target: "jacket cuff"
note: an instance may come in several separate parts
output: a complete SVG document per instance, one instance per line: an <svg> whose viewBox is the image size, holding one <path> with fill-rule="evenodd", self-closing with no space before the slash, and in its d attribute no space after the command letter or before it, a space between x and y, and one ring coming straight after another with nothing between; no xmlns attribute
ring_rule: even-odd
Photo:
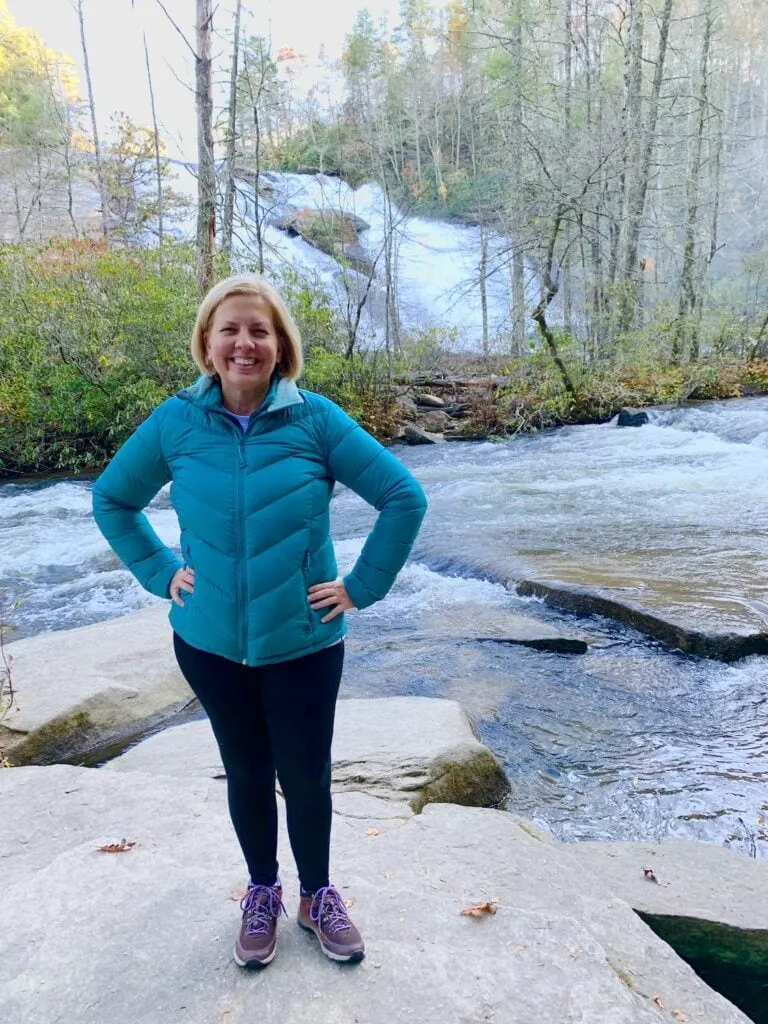
<svg viewBox="0 0 768 1024"><path fill-rule="evenodd" d="M167 561L152 574L143 584L144 588L155 596L169 601L170 597L169 589L171 581L178 570L184 568L183 564L173 555L173 561Z"/></svg>
<svg viewBox="0 0 768 1024"><path fill-rule="evenodd" d="M356 609L361 610L375 603L379 599L376 597L371 597L354 572L343 578L342 582L352 603Z"/></svg>

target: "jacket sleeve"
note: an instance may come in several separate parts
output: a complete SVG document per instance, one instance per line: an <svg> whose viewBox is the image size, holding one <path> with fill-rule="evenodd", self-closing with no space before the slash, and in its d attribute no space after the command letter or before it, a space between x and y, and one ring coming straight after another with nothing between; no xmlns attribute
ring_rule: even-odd
<svg viewBox="0 0 768 1024"><path fill-rule="evenodd" d="M159 539L142 510L172 477L163 455L160 439L162 405L149 416L120 448L94 485L92 495L94 517L98 527L118 557L147 591L161 598L168 598L171 579L182 564L172 551Z"/></svg>
<svg viewBox="0 0 768 1024"><path fill-rule="evenodd" d="M349 487L377 510L379 514L353 569L343 580L348 594L355 607L362 610L385 597L407 559L426 511L427 504L423 490L402 463L337 406L329 403L325 435L327 464L334 479Z"/></svg>

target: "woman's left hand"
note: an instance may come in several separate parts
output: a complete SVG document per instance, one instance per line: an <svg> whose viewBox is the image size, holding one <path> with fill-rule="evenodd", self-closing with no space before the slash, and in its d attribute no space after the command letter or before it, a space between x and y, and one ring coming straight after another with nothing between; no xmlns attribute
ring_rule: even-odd
<svg viewBox="0 0 768 1024"><path fill-rule="evenodd" d="M355 608L341 579L330 582L317 584L310 587L308 593L309 602L313 612L325 608L333 608L330 612L321 619L322 624L328 622L343 612Z"/></svg>

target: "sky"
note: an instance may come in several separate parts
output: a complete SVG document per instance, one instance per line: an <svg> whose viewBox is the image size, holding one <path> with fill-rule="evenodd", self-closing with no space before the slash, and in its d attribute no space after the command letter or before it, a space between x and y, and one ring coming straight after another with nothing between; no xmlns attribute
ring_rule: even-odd
<svg viewBox="0 0 768 1024"><path fill-rule="evenodd" d="M193 66L188 47L153 0L121 0L84 0L86 34L100 135L105 133L113 112L124 112L141 125L152 123L143 51L142 31L146 30L159 120L171 157L196 158L194 97L191 91ZM249 32L271 37L274 53L284 45L307 57L307 76L314 75L321 47L330 59L341 55L345 34L351 29L358 9L367 6L376 21L385 15L393 26L397 21L398 0L333 0L326 5L313 0L244 0L244 24ZM86 93L79 29L74 0L7 0L8 9L18 25L35 28L49 48L64 52L75 60L83 97ZM216 9L214 28L223 35L213 43L220 60L219 81L223 81L231 51L227 37L233 25L234 0L221 0ZM162 0L167 10L194 46L195 0Z"/></svg>

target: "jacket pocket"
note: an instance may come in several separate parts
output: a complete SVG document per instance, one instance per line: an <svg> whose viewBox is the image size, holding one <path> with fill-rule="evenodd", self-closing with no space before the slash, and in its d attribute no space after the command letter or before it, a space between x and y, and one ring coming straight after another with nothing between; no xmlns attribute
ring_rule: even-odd
<svg viewBox="0 0 768 1024"><path fill-rule="evenodd" d="M310 554L308 550L304 556L302 563L302 572L303 592L302 599L306 614L305 632L309 633L313 633L315 624L312 618L314 614L309 604L308 593L310 585Z"/></svg>

